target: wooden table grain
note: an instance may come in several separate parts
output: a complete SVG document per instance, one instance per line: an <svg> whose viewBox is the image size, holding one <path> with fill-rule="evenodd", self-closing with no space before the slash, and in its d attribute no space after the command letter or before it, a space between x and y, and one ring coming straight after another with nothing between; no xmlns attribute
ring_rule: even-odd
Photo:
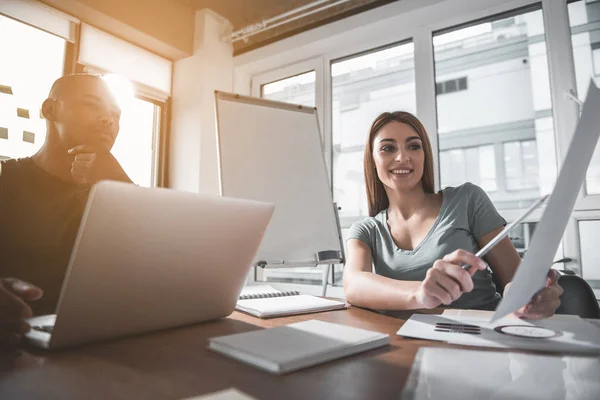
<svg viewBox="0 0 600 400"><path fill-rule="evenodd" d="M172 400L209 393L233 387L259 399L398 399L417 351L420 346L449 346L442 343L402 338L395 334L405 320L354 307L344 310L264 320L236 312L224 319L180 328L58 351L45 351L25 346L0 356L0 399L167 399ZM207 350L208 339L216 336L267 328L312 319L317 319L390 334L390 342L388 346L281 376L273 375Z"/></svg>

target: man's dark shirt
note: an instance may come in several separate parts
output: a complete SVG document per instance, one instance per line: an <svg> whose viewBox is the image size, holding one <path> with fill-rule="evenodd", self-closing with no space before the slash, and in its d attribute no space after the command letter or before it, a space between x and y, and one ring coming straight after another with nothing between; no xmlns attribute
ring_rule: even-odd
<svg viewBox="0 0 600 400"><path fill-rule="evenodd" d="M0 277L14 277L39 286L45 292L41 300L30 303L35 315L54 313L69 260L89 191L88 187L66 182L47 173L35 165L31 158L2 161L0 173Z"/></svg>

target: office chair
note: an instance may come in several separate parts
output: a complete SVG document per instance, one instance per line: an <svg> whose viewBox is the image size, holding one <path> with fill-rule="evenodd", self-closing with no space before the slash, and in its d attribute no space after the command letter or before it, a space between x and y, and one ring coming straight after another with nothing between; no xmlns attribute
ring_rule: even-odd
<svg viewBox="0 0 600 400"><path fill-rule="evenodd" d="M600 319L600 308L594 292L588 283L582 278L576 275L562 275L559 280L559 285L563 288L564 292L560 299L561 303L555 314L573 314L578 315L583 318L591 318Z"/></svg>
<svg viewBox="0 0 600 400"><path fill-rule="evenodd" d="M591 318L600 319L600 308L594 292L587 282L582 278L576 275L572 271L565 269L559 279L559 284L564 290L561 300L561 304L555 314L572 314L580 316L582 318ZM496 287L497 292L503 295L504 288L496 278L495 274L492 274L492 280ZM565 258L556 261L552 264L571 262L571 258Z"/></svg>

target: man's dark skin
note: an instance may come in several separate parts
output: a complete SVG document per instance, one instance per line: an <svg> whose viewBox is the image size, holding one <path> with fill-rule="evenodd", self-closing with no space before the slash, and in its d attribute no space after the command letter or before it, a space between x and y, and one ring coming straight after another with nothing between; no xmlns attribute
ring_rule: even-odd
<svg viewBox="0 0 600 400"><path fill-rule="evenodd" d="M51 179L57 178L62 181L81 186L87 198L87 190L93 184L101 180L112 180L133 183L118 162L110 152L118 134L121 111L105 82L100 77L92 75L70 75L58 79L54 84L48 97L42 105L42 113L47 122L47 133L46 140L40 151L30 158L34 165ZM29 283L21 281L16 277L0 279L0 347L17 343L30 328L25 319L32 316L32 310L27 302L39 300L43 294L43 289Z"/></svg>

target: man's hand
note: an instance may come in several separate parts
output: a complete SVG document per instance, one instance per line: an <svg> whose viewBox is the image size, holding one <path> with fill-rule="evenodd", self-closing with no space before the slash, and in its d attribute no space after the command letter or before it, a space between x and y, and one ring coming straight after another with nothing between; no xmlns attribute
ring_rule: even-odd
<svg viewBox="0 0 600 400"><path fill-rule="evenodd" d="M29 331L30 327L25 321L26 318L32 317L32 309L27 305L26 301L35 301L42 297L43 293L41 289L28 283L12 278L0 279L0 348L17 343L23 334Z"/></svg>
<svg viewBox="0 0 600 400"><path fill-rule="evenodd" d="M76 182L81 184L85 183L89 183L93 184L99 181L104 180L123 181L121 182L133 183L118 162L110 152L103 150L101 151L87 145L81 145L73 148L68 151L74 158L72 165L71 172L72 176Z"/></svg>
<svg viewBox="0 0 600 400"><path fill-rule="evenodd" d="M558 271L551 269L548 274L545 288L542 289L535 294L530 302L525 306L516 311L514 314L519 317L536 320L551 317L560 305L560 297L563 292L563 290L558 283L560 276ZM505 292L509 289L510 283L506 285Z"/></svg>

